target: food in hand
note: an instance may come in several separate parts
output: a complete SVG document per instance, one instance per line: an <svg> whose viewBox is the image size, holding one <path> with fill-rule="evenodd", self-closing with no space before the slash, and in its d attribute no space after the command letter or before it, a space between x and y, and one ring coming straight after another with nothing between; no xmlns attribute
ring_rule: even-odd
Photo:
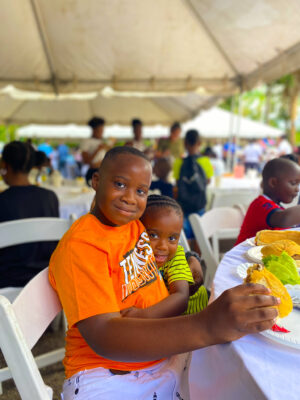
<svg viewBox="0 0 300 400"><path fill-rule="evenodd" d="M263 230L256 233L255 241L256 245L263 245L275 242L275 241L284 240L289 240L293 241L299 245L300 245L300 231L278 230Z"/></svg>
<svg viewBox="0 0 300 400"><path fill-rule="evenodd" d="M271 290L271 295L280 298L281 301L279 305L274 307L278 308L279 317L281 318L285 317L292 311L293 307L292 301L290 296L286 289L280 281L280 280L270 272L263 266L258 264L255 264L248 268L247 272L247 276L244 281L247 283L256 283L261 284L265 286Z"/></svg>
<svg viewBox="0 0 300 400"><path fill-rule="evenodd" d="M300 245L299 245L295 242L291 240L285 239L283 239L266 245L262 247L261 252L263 256L267 256L272 255L280 256L284 250L289 256L290 256L296 260L300 260Z"/></svg>

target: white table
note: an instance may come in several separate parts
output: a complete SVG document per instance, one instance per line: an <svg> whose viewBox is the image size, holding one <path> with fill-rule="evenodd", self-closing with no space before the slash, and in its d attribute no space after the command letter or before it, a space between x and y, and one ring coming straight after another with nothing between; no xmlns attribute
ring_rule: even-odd
<svg viewBox="0 0 300 400"><path fill-rule="evenodd" d="M95 195L95 191L91 188L83 189L81 187L71 186L66 186L56 187L48 185L42 185L46 188L54 191L59 199L59 210L61 218L68 219L72 213L78 218L83 215L89 212L93 199ZM81 190L87 190L84 192Z"/></svg>
<svg viewBox="0 0 300 400"><path fill-rule="evenodd" d="M262 179L257 177L251 179L246 177L242 178L226 177L221 177L219 185L217 187L214 178L207 188L208 208L221 207L228 206L232 206L236 204L241 204L247 206L260 194L261 190L260 185Z"/></svg>
<svg viewBox="0 0 300 400"><path fill-rule="evenodd" d="M190 375L191 400L201 399L222 400L250 400L257 399L286 400L300 400L300 350L295 349L278 343L260 334L247 336L231 343L213 346L193 352ZM241 279L235 273L237 266L245 261L244 254L250 247L240 244L226 254L219 266L214 279L214 298L218 297L223 291L241 283Z"/></svg>

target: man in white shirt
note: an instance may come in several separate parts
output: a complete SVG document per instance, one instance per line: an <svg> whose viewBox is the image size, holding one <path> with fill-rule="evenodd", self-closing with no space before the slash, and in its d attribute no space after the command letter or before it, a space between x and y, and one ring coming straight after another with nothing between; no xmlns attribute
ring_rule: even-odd
<svg viewBox="0 0 300 400"><path fill-rule="evenodd" d="M92 128L92 137L83 141L82 142L80 147L82 154L82 159L84 163L89 166L86 175L86 180L88 184L92 177L93 173L97 171L103 159L108 148L107 144L103 141L102 137L104 132L105 119L97 117L93 117L87 124Z"/></svg>
<svg viewBox="0 0 300 400"><path fill-rule="evenodd" d="M259 166L262 156L263 150L261 146L253 139L249 141L249 142L244 149L243 154L245 166L245 170L247 171L249 169L254 169L259 170Z"/></svg>
<svg viewBox="0 0 300 400"><path fill-rule="evenodd" d="M278 139L278 150L279 156L285 155L287 154L291 154L293 151L291 144L290 144L286 135L285 135Z"/></svg>

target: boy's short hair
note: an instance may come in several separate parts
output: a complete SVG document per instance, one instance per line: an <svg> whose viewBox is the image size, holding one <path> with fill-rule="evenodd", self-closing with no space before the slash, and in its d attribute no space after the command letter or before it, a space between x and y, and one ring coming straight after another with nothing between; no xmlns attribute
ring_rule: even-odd
<svg viewBox="0 0 300 400"><path fill-rule="evenodd" d="M272 177L278 177L278 176L287 172L296 167L296 163L290 160L290 159L280 157L271 160L267 162L262 172L263 182L265 183Z"/></svg>
<svg viewBox="0 0 300 400"><path fill-rule="evenodd" d="M142 158L148 162L150 163L150 161L146 155L140 151L135 148L128 146L116 146L108 151L103 159L99 168L99 171L103 170L110 161L117 158L119 155L128 154L136 156Z"/></svg>
<svg viewBox="0 0 300 400"><path fill-rule="evenodd" d="M290 154L286 154L279 157L281 158L288 159L296 163L297 164L299 163L299 159L297 154L291 153Z"/></svg>
<svg viewBox="0 0 300 400"><path fill-rule="evenodd" d="M187 131L185 137L185 144L188 145L193 146L197 144L200 140L201 138L199 133L198 130L194 129L191 129Z"/></svg>
<svg viewBox="0 0 300 400"><path fill-rule="evenodd" d="M102 118L98 117L94 117L88 121L88 125L93 129L98 128L96 127L101 126L105 125L105 120Z"/></svg>

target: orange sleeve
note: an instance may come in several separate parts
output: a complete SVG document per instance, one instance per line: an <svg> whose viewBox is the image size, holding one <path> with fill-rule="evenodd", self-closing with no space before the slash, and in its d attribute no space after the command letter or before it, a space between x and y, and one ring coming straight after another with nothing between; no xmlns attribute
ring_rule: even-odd
<svg viewBox="0 0 300 400"><path fill-rule="evenodd" d="M108 263L108 256L105 252L89 243L78 240L71 240L61 249L59 256L54 260L55 268L50 275L50 281L52 285L57 291L70 327L74 325L79 321L98 314L110 313L119 311L119 307L113 286Z"/></svg>

